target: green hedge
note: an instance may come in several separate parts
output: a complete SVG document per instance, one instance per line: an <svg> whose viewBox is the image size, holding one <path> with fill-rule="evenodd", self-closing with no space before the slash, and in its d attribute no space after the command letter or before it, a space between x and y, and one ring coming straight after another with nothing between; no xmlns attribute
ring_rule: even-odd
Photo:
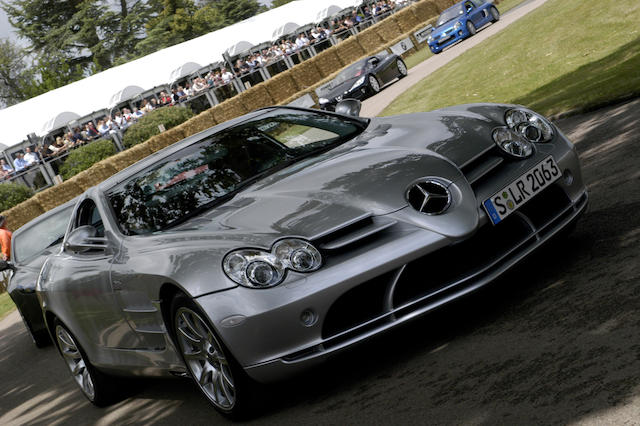
<svg viewBox="0 0 640 426"><path fill-rule="evenodd" d="M116 150L114 145L111 139L106 139L91 143L87 145L79 147L70 152L65 161L60 167L60 174L65 180L89 168L94 164L115 154Z"/></svg>
<svg viewBox="0 0 640 426"><path fill-rule="evenodd" d="M145 115L134 124L128 128L124 135L123 142L126 149L147 140L153 136L161 133L157 126L162 124L167 130L184 122L194 116L194 114L189 107L165 107L157 109Z"/></svg>
<svg viewBox="0 0 640 426"><path fill-rule="evenodd" d="M16 183L4 183L0 185L0 211L5 211L28 199L34 195L34 191L30 188L24 185Z"/></svg>

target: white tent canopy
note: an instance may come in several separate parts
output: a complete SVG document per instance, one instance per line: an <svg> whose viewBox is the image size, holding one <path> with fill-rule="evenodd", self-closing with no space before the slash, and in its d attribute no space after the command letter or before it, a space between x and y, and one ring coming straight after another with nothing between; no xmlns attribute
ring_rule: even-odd
<svg viewBox="0 0 640 426"><path fill-rule="evenodd" d="M40 136L45 135L50 132L57 129L62 128L70 122L81 117L77 113L68 111L66 112L62 112L57 115L46 122L44 124L38 133Z"/></svg>
<svg viewBox="0 0 640 426"><path fill-rule="evenodd" d="M302 26L294 22L289 22L277 28L273 33L271 39L273 40L277 40L282 37L291 34L299 28Z"/></svg>
<svg viewBox="0 0 640 426"><path fill-rule="evenodd" d="M318 12L315 19L315 22L320 22L340 12L343 8L339 6L335 5L331 5L331 6L325 8Z"/></svg>
<svg viewBox="0 0 640 426"><path fill-rule="evenodd" d="M170 82L174 82L197 71L203 67L197 63L193 62L188 62L173 70L170 75Z"/></svg>
<svg viewBox="0 0 640 426"><path fill-rule="evenodd" d="M226 52L230 57L233 57L239 54L247 51L256 44L243 40L234 44L227 49Z"/></svg>
<svg viewBox="0 0 640 426"><path fill-rule="evenodd" d="M233 25L174 46L159 51L51 91L16 105L0 110L0 126L3 130L0 136L0 142L10 146L15 145L26 139L26 135L35 131L41 126L38 120L60 111L73 111L82 116L109 107L114 88L132 86L138 86L145 90L171 82L171 71L185 63L208 64L220 61L227 47L239 41L245 41L254 45L270 40L277 28L288 22L312 23L320 11L333 5L345 8L359 4L362 0L296 0L279 7L265 12Z"/></svg>
<svg viewBox="0 0 640 426"><path fill-rule="evenodd" d="M145 91L141 87L131 85L133 86L128 86L112 95L109 104L110 108L114 107L121 102L129 100L139 95Z"/></svg>

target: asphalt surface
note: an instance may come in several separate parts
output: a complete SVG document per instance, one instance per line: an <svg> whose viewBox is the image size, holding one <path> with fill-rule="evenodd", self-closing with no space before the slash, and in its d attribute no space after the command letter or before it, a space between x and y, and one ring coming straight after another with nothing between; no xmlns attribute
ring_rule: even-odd
<svg viewBox="0 0 640 426"><path fill-rule="evenodd" d="M389 334L361 346L292 381L264 389L264 406L249 423L262 424L547 424L637 424L640 417L640 261L640 156L639 152L640 99L557 122L559 126L575 143L584 164L584 177L590 189L590 209L570 236L553 242L493 285ZM107 408L95 408L80 394L53 346L39 350L30 341L16 311L0 322L0 425L225 424L229 422L215 412L187 379L137 380L122 383L122 400Z"/></svg>

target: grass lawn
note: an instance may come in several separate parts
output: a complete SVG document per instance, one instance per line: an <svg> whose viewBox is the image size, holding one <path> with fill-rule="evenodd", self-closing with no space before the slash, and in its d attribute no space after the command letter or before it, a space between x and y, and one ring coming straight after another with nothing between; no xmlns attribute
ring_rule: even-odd
<svg viewBox="0 0 640 426"><path fill-rule="evenodd" d="M15 309L15 306L8 293L6 292L5 292L0 294L0 319L4 318L6 315Z"/></svg>
<svg viewBox="0 0 640 426"><path fill-rule="evenodd" d="M429 57L433 55L430 51L426 45L417 52L412 55L404 59L406 63L408 68L411 68L427 59ZM502 14L527 0L502 0L497 6L501 14Z"/></svg>
<svg viewBox="0 0 640 426"><path fill-rule="evenodd" d="M450 105L475 102L503 102L524 104L545 114L554 114L577 108L589 108L623 97L640 94L640 2L636 0L551 0L506 29L467 52L423 80L392 103L381 115L386 115L431 110Z"/></svg>

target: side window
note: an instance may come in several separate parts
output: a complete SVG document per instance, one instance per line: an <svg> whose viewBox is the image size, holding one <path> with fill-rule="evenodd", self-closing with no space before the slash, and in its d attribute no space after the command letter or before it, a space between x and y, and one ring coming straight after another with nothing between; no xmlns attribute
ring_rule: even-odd
<svg viewBox="0 0 640 426"><path fill-rule="evenodd" d="M85 200L79 208L77 213L75 227L86 225L90 225L94 227L97 232L96 237L104 237L104 227L103 222L96 205L92 200Z"/></svg>
<svg viewBox="0 0 640 426"><path fill-rule="evenodd" d="M464 3L464 6L467 13L469 13L472 9L473 11L474 6L472 2L468 1Z"/></svg>

